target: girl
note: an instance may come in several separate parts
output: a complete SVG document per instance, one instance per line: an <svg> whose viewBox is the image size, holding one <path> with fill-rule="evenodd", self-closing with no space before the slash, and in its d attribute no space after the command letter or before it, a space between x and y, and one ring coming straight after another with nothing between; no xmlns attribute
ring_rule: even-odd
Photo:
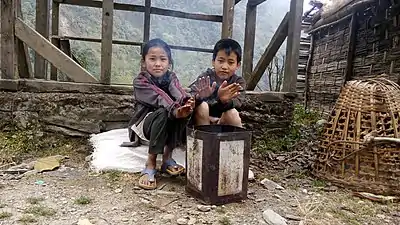
<svg viewBox="0 0 400 225"><path fill-rule="evenodd" d="M170 47L162 39L152 39L143 47L141 65L142 63L142 71L134 80L134 96L136 101L134 113L133 117L129 124L130 130L130 134L135 134L142 141L148 142L149 148L149 152L146 166L139 180L139 187L150 190L157 188L155 179L156 169L156 159L158 154L163 154L161 170L172 175L178 175L184 172L184 168L176 163L172 158L172 150L176 147L184 143L186 125L194 107L195 101L182 87L177 77L170 69L173 64Z"/></svg>

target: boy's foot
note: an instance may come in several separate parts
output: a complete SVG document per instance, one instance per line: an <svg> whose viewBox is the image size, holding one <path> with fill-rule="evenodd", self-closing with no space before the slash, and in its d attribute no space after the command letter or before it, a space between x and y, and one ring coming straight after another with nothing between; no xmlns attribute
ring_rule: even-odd
<svg viewBox="0 0 400 225"><path fill-rule="evenodd" d="M185 171L184 167L176 163L177 162L173 159L171 158L162 163L161 170L161 171L168 174L173 176L180 175Z"/></svg>
<svg viewBox="0 0 400 225"><path fill-rule="evenodd" d="M157 188L157 186L155 176L157 171L155 170L157 169L151 169L147 168L143 170L142 173L141 177L139 179L138 186L146 190L153 190Z"/></svg>

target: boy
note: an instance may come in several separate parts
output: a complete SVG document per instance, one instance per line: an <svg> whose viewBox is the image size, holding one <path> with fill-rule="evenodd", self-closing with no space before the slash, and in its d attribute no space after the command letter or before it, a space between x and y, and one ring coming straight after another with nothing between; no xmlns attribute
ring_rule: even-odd
<svg viewBox="0 0 400 225"><path fill-rule="evenodd" d="M246 84L244 79L236 74L237 69L239 68L241 64L242 50L240 44L234 40L230 39L222 39L214 45L212 63L213 69L208 69L198 77L196 81L189 86L191 90L192 95L195 95L196 101L196 105L194 111L194 124L199 125L222 124L242 127L242 123L238 110L241 108L246 88Z"/></svg>

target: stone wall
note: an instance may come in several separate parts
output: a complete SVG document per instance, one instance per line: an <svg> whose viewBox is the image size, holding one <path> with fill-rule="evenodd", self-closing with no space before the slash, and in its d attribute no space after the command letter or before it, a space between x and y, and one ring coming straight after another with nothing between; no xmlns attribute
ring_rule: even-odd
<svg viewBox="0 0 400 225"><path fill-rule="evenodd" d="M24 80L12 81L0 80L0 130L12 125L25 129L39 124L44 131L61 133L72 136L83 136L119 128L126 128L134 106L134 100L132 94L132 87L126 86L110 86L67 83L60 83L49 81L40 81ZM248 92L241 115L246 128L253 130L256 137L260 137L269 132L284 131L289 125L292 117L295 95L290 94L265 92L261 93Z"/></svg>

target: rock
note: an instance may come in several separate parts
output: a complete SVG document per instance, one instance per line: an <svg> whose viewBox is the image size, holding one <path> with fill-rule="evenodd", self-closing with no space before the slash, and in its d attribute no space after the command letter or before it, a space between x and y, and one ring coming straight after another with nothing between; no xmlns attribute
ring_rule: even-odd
<svg viewBox="0 0 400 225"><path fill-rule="evenodd" d="M113 192L117 193L121 193L122 191L122 189L120 188L117 189Z"/></svg>
<svg viewBox="0 0 400 225"><path fill-rule="evenodd" d="M324 119L320 119L322 120L318 120L316 123L317 126L323 126L328 122Z"/></svg>
<svg viewBox="0 0 400 225"><path fill-rule="evenodd" d="M95 225L93 224L87 219L81 219L83 220L80 219L77 224L78 225Z"/></svg>
<svg viewBox="0 0 400 225"><path fill-rule="evenodd" d="M302 193L307 194L308 194L308 193L307 189L304 189L303 188Z"/></svg>
<svg viewBox="0 0 400 225"><path fill-rule="evenodd" d="M188 222L186 223L189 225L193 225L197 223L195 222L197 222L195 218L190 218Z"/></svg>
<svg viewBox="0 0 400 225"><path fill-rule="evenodd" d="M255 180L255 176L253 172L254 171L249 170L248 179L250 181L254 181Z"/></svg>
<svg viewBox="0 0 400 225"><path fill-rule="evenodd" d="M284 190L284 188L278 184L266 178L262 180L261 183L264 187L270 190L276 190L274 189L280 190Z"/></svg>
<svg viewBox="0 0 400 225"><path fill-rule="evenodd" d="M172 214L167 214L163 216L162 215L162 219L166 221L171 221L176 217Z"/></svg>
<svg viewBox="0 0 400 225"><path fill-rule="evenodd" d="M199 211L203 212L207 212L211 210L211 206L202 205L198 205L197 208Z"/></svg>
<svg viewBox="0 0 400 225"><path fill-rule="evenodd" d="M287 225L286 220L278 214L271 209L268 209L263 212L263 219L268 223L266 224L273 225Z"/></svg>
<svg viewBox="0 0 400 225"><path fill-rule="evenodd" d="M130 220L127 218L122 218L122 222L128 222Z"/></svg>
<svg viewBox="0 0 400 225"><path fill-rule="evenodd" d="M177 224L180 225L187 225L188 224L188 220L184 218L180 218L177 220Z"/></svg>

